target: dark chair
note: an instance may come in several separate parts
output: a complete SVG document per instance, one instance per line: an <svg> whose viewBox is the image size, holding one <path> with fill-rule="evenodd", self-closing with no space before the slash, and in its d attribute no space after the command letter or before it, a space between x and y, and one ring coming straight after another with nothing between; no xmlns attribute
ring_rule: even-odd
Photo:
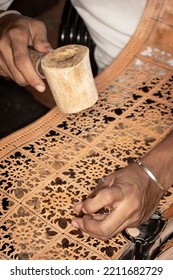
<svg viewBox="0 0 173 280"><path fill-rule="evenodd" d="M64 9L62 15L61 22L59 30L58 47L70 44L77 44L84 45L88 47L90 52L90 59L93 76L96 76L98 71L96 63L94 57L94 53L95 45L86 27L84 22L75 9L69 0L67 0L65 4Z"/></svg>

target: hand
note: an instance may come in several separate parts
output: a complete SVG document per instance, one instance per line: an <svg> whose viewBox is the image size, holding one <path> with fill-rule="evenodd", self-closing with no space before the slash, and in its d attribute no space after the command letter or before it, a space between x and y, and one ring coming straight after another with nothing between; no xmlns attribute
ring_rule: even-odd
<svg viewBox="0 0 173 280"><path fill-rule="evenodd" d="M31 46L36 50L40 52L47 53L51 47L51 46L47 40L47 33L46 28L43 22L35 20L30 18L15 14L10 14L0 18L0 76L7 77L13 80L21 86L30 85L36 89L41 92L45 90L45 85L41 78L37 74L33 66L29 56L28 47Z"/></svg>
<svg viewBox="0 0 173 280"><path fill-rule="evenodd" d="M74 207L79 214L82 210L84 214L83 218L76 217L72 222L72 225L102 240L106 240L114 236L129 227L135 227L145 222L150 218L157 208L161 197L162 197L163 193L153 180L151 180L147 173L138 164L134 163L126 167L115 172L107 177L97 186L93 197L89 198ZM173 162L173 130L142 159L143 164L155 175L166 191L173 186L173 174L172 170ZM104 207L108 207L111 211L107 214L102 215L94 214Z"/></svg>
<svg viewBox="0 0 173 280"><path fill-rule="evenodd" d="M77 213L83 211L84 215L82 219L77 217L72 221L72 225L100 239L106 240L116 235L126 228L131 227L135 227L149 219L149 218L156 210L160 199L163 194L162 192L148 176L141 167L135 163L115 172L104 179L95 190L94 197L89 198L74 207ZM99 210L107 207L112 210L107 214L94 214Z"/></svg>

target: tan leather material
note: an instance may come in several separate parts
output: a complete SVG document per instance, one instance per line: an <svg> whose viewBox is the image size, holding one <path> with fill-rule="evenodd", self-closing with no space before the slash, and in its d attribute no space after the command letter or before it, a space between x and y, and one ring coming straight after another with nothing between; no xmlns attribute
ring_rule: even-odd
<svg viewBox="0 0 173 280"><path fill-rule="evenodd" d="M121 167L126 166L131 160L143 156L167 135L172 128L173 118L172 106L173 102L173 51L171 47L173 40L173 18L170 14L172 10L171 0L150 0L147 4L139 25L134 35L126 47L119 56L104 72L97 76L95 80L99 95L99 100L94 106L77 114L62 114L56 107L43 117L25 128L1 140L1 168L0 191L1 206L0 211L0 259L118 259L129 246L130 242L124 235L120 234L106 242L98 240L72 227L71 221L75 214L73 206L87 196L102 177ZM173 188L161 199L158 210L162 213L168 209L173 203Z"/></svg>

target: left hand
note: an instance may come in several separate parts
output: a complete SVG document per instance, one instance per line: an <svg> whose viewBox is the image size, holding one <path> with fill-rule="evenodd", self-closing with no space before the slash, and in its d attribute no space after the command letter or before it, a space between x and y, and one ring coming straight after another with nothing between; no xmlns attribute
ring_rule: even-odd
<svg viewBox="0 0 173 280"><path fill-rule="evenodd" d="M159 201L163 193L141 168L135 163L130 165L113 173L105 178L96 188L94 197L89 197L83 202L75 206L75 210L80 214L81 210L84 214L83 218L76 217L72 222L72 225L82 230L99 239L106 240L116 235L126 228L131 227L135 227L149 219L155 211L157 209ZM107 214L94 214L104 207L108 207L112 210Z"/></svg>

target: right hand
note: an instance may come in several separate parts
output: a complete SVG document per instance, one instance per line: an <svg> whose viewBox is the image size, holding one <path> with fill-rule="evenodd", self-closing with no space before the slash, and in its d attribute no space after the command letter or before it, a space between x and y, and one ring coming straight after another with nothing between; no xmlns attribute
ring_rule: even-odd
<svg viewBox="0 0 173 280"><path fill-rule="evenodd" d="M48 53L51 48L51 46L47 39L47 33L46 28L43 22L27 17L21 15L15 14L9 14L0 18L0 76L12 79L18 84L22 86L29 85L33 87L37 90L41 92L45 91L45 85L43 81L36 72L29 56L28 46L32 47L36 50L43 53Z"/></svg>

